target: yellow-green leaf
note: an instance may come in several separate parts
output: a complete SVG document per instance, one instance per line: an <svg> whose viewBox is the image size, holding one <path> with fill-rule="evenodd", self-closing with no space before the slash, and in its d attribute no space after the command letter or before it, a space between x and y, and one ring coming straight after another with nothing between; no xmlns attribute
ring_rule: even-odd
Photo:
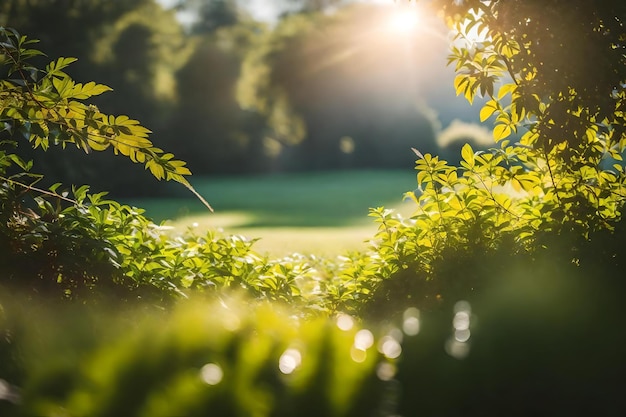
<svg viewBox="0 0 626 417"><path fill-rule="evenodd" d="M146 168L148 168L153 175L155 177L160 180L164 178L165 176L165 172L162 166L157 163L153 160L149 160L146 164Z"/></svg>
<svg viewBox="0 0 626 417"><path fill-rule="evenodd" d="M498 104L495 100L491 99L483 106L480 112L480 121L483 122L493 115L499 107L499 102Z"/></svg>
<svg viewBox="0 0 626 417"><path fill-rule="evenodd" d="M472 168L475 164L474 152L470 145L471 144L466 143L462 148L461 153L463 160L467 162L467 164Z"/></svg>
<svg viewBox="0 0 626 417"><path fill-rule="evenodd" d="M72 97L79 99L86 99L93 96L101 94L107 91L111 91L112 89L106 85L98 84L94 82L89 82L84 85L78 83L74 88L72 92Z"/></svg>
<svg viewBox="0 0 626 417"><path fill-rule="evenodd" d="M494 140L499 141L509 136L512 132L512 130L510 126L505 124L500 124L496 125L493 131Z"/></svg>
<svg viewBox="0 0 626 417"><path fill-rule="evenodd" d="M465 74L460 74L455 77L454 82L454 86L456 93L457 96L460 95L465 92L466 88L463 86L468 83L469 80Z"/></svg>

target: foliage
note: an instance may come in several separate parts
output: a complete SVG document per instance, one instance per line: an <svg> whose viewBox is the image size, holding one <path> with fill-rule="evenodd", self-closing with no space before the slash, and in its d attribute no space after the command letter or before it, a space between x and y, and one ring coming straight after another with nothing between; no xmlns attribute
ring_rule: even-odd
<svg viewBox="0 0 626 417"><path fill-rule="evenodd" d="M186 60L190 48L172 11L165 11L155 0L129 0L120 4L97 0L86 2L61 0L47 1L35 0L27 2L7 0L0 10L0 25L14 28L42 40L42 46L49 56L70 56L79 58L79 62L72 66L71 73L76 78L95 77L114 88L118 93L97 98L97 104L111 111L131 111L152 127L160 126L167 113L162 110L164 102L173 100L176 95L176 86L173 77L174 73Z"/></svg>
<svg viewBox="0 0 626 417"><path fill-rule="evenodd" d="M173 12L164 10L155 0L130 0L122 2L112 2L104 0L81 1L65 0L36 0L30 1L6 0L0 7L0 26L12 27L29 36L41 40L39 47L51 58L41 56L31 59L31 65L42 68L54 57L75 57L79 60L64 69L74 80L94 79L116 90L115 94L103 94L90 98L90 103L97 105L101 112L130 115L155 132L150 138L180 156L179 149L173 149L163 138L163 128L169 124L170 116L178 106L179 93L175 73L187 60L193 45L185 35ZM52 147L45 156L39 152L22 149L22 155L27 159L32 159L44 176L66 183L87 183L98 191L111 191L119 195L134 193L154 184L148 176L137 175L132 162L114 157L112 153L96 153L86 160L79 149L60 150Z"/></svg>
<svg viewBox="0 0 626 417"><path fill-rule="evenodd" d="M39 310L28 303L24 308L19 292L0 300L6 312L3 327L11 331L24 364L20 408L0 400L2 415L53 416L61 411L70 416L95 415L207 415L310 416L395 415L415 416L498 415L516 406L514 415L557 415L562 412L577 416L618 414L622 408L623 334L617 331L621 320L623 284L618 274L611 280L588 280L589 273L607 277L620 271L607 256L596 256L598 245L587 245L589 256L598 262L574 264L557 260L561 254L553 250L507 264L507 277L493 277L494 268L501 260L493 256L482 272L496 280L470 303L464 301L432 313L407 309L401 319L378 324L364 323L344 314L329 319L321 317L304 320L297 317L298 312L244 297L221 295L219 300L184 301L166 311L142 308L88 309L51 304ZM7 391L15 395L15 387L9 386Z"/></svg>
<svg viewBox="0 0 626 417"><path fill-rule="evenodd" d="M626 6L618 1L607 1L599 4L554 0L547 2L498 1L487 3L479 1L465 1L460 4L440 1L450 22L458 31L458 38L466 38L470 30L485 34L483 42L453 49L452 59L460 73L456 84L470 100L478 91L493 96L493 101L484 108L485 116L496 112L498 125L502 125L495 139L501 139L520 121L528 121L539 137L526 142L551 149L565 141L576 147L590 141L596 136L619 143L623 133L624 117L621 110L624 98L625 60L623 49ZM493 82L506 72L510 78L497 92ZM506 94L511 94L511 107L498 104Z"/></svg>
<svg viewBox="0 0 626 417"><path fill-rule="evenodd" d="M381 208L371 211L380 227L371 252L327 261L298 256L272 261L254 254L251 241L235 237L196 236L192 233L171 238L134 209L104 199L102 195L87 195L84 188L73 189L73 195L36 189L22 177L34 180L29 163L10 153L4 153L4 165L25 171L6 180L6 236L11 236L7 260L17 253L24 260L36 253L49 259L31 264L47 266L32 276L51 276L51 282L62 283L66 276L108 275L111 281L163 290L163 294L183 294L194 288L244 287L256 296L292 302L298 300L313 309L328 312L357 311L374 296L373 304L399 295L387 291L398 275L418 284L409 301L429 308L470 291L477 286L476 282L459 280L453 285L442 277L451 257L462 259L480 259L506 246L513 253L533 252L544 244L543 236L551 234L591 239L596 232L612 228L621 215L624 181L623 170L602 170L600 150L607 146L603 135L579 145L562 143L550 149L528 142L545 123L525 109L526 120L534 120L520 145L500 139L500 148L477 153L467 144L461 151L461 167L453 167L436 157L418 152L416 192L406 194L419 205L416 214L406 221ZM147 165L156 175L186 181L181 163L168 166L169 155L153 149L145 137L147 131L126 117L111 118L78 101L107 88L94 83L76 84L58 67L70 63L62 57L33 79L5 84L11 94L26 98L14 105L50 119L52 136L62 143L71 142L91 150L110 146ZM498 38L473 46L474 56L457 54L464 48L455 48L451 59L458 63L457 91L471 99L475 94L492 92L485 81L476 81L478 65L494 80L510 68L496 63L517 55L510 50L492 51ZM81 247L85 255L75 267L58 268L48 255L59 250L44 247L55 233L68 234L61 254L82 253L74 249ZM7 109L11 130L23 129L36 146L48 146L45 127ZM11 31L4 30L12 52L20 51L14 65L39 52L19 47L28 40ZM64 120L63 106L82 109L79 128ZM76 296L76 277L67 279L70 287L58 286L62 294ZM41 194L26 203L21 201L24 190ZM517 92L508 107L501 107L503 114L519 105ZM516 84L504 84L498 92L515 93ZM119 137L146 145L133 148L119 141ZM576 164L564 157L567 152L579 152ZM493 109L495 99L484 104L483 117ZM619 159L624 144L609 153ZM86 289L94 286L94 277L87 279ZM522 126L522 119L511 126ZM38 230L31 236L24 231ZM508 74L516 81L517 73ZM104 274L95 273L102 266ZM483 62L486 53L492 58ZM468 31L467 25L457 28Z"/></svg>
<svg viewBox="0 0 626 417"><path fill-rule="evenodd" d="M219 302L204 300L181 304L166 312L125 309L121 315L112 311L58 308L52 321L32 309L22 320L32 320L22 337L28 381L21 393L22 406L18 415L52 416L60 412L73 416L124 416L219 415L283 416L296 415L358 416L379 408L385 382L376 377L375 368L382 365L393 367L394 358L388 359L370 345L358 347L357 361L350 360L359 328L354 323L343 331L324 318L302 321L276 306L224 295ZM9 313L7 321L14 331L22 326L13 303L2 300ZM39 336L38 344L27 343L36 332ZM61 347L54 342L62 338L66 341ZM133 316L132 324L125 317Z"/></svg>
<svg viewBox="0 0 626 417"><path fill-rule="evenodd" d="M44 191L34 186L42 177L31 173L32 162L20 158L18 141L27 140L33 147L47 150L49 146L73 144L87 152L110 149L144 165L157 178L178 181L195 193L185 177L190 174L184 163L154 146L148 138L149 131L136 121L125 116L104 115L94 106L82 101L109 90L107 86L91 82L83 84L74 82L63 70L75 59L62 57L49 63L43 71L30 64L30 59L42 53L32 47L33 42L10 28L0 30L4 78L0 95L0 115L5 139L0 157L2 179L3 261L10 272L3 279L12 281L17 273L34 282L33 289L37 289L37 282L44 279L43 289L51 284L71 299L93 288L98 280L114 282L133 277L132 273L117 274L116 269L133 267L131 259L121 260L121 253L134 253L124 245L136 249L143 244L141 230L149 235L150 222L127 207L102 199L102 194L86 196L87 187L73 188L71 196L67 191L57 192L59 183ZM139 241L123 240L125 236L135 236ZM117 246L115 239L124 242Z"/></svg>
<svg viewBox="0 0 626 417"><path fill-rule="evenodd" d="M404 38L385 35L378 42L376 33L383 25L389 9L371 5L341 7L335 16L321 13L331 2L287 2L275 7L285 11L274 26L252 20L234 2L185 0L164 11L165 3L154 0L105 1L39 0L28 1L6 0L0 7L0 25L9 26L42 40L42 47L51 57L70 56L80 59L67 69L73 79L95 79L117 91L90 99L102 112L129 115L153 131L152 140L186 162L194 174L216 174L286 172L309 170L409 167L412 161L407 147L419 145L422 151L436 152L431 123L413 106L426 87L437 84L427 78L433 74L420 72L415 88L407 89L405 81L410 77ZM89 183L95 191L109 191L115 196L175 194L169 187L155 188L146 176L135 175L131 164L102 152L86 160L78 150L50 149L50 157L34 152L25 159L34 159L40 172L65 183ZM423 42L411 42L410 53L414 58L409 65L432 59L434 48L423 49ZM200 12L199 20L188 24L176 20L177 10L187 13ZM345 142L355 145L341 148ZM239 89L239 102L234 98Z"/></svg>
<svg viewBox="0 0 626 417"><path fill-rule="evenodd" d="M552 1L546 13L533 2L439 2L456 34L449 61L458 73L454 82L457 93L471 101L479 95L489 98L480 112L483 121L495 116L494 137L500 147L475 153L468 143L462 149L460 166L451 166L437 157L416 151L417 190L406 195L417 203L417 210L409 221L396 218L381 208L370 213L380 225L378 250L385 262L380 277L400 276L399 283L387 282L379 288L376 302L402 297L407 302L403 284L411 284L425 304L431 307L441 302L453 302L455 297L483 287L482 282L471 279L472 273L463 278L452 276L463 270L473 270L486 258L503 248L505 253L534 253L552 241L569 242L571 261L578 264L582 242L597 239L597 234L613 230L622 217L622 208L626 194L624 169L618 164L611 166L611 161L621 161L626 145L622 107L625 99L623 65L612 66L624 58L614 51L622 48L624 5L615 1L589 11L579 3ZM586 67L560 61L565 55L554 48L561 47L552 40L554 35L578 37L565 29L582 26L588 30L597 62L611 61L611 71L594 76L584 72ZM506 138L517 131L522 137L514 144ZM558 26L547 25L548 21L560 21ZM472 30L482 34L479 42ZM602 251L618 251L608 246ZM563 22L557 16L568 16Z"/></svg>
<svg viewBox="0 0 626 417"><path fill-rule="evenodd" d="M158 179L174 180L192 188L184 176L191 175L184 162L175 160L174 156L154 146L148 138L150 131L129 117L102 114L95 106L86 104L81 101L111 90L107 86L90 82L84 84L74 82L64 70L76 59L62 57L49 63L43 71L30 64L30 58L43 54L32 47L33 42L13 29L2 28L0 32L3 70L5 78L2 82L1 113L4 131L21 133L36 148L47 150L50 144L65 146L71 143L87 152L102 151L112 147L114 153L126 156L134 162L142 163Z"/></svg>
<svg viewBox="0 0 626 417"><path fill-rule="evenodd" d="M264 167L263 153L258 150L260 119L240 108L234 97L234 90L239 75L242 50L248 47L254 34L255 25L241 22L238 26L221 29L212 34L190 38L195 44L193 52L185 64L176 74L177 93L180 99L176 109L172 111L162 132L162 137L168 147L185 160L196 173L237 173L261 171ZM211 69L210 76L207 76L207 68Z"/></svg>
<svg viewBox="0 0 626 417"><path fill-rule="evenodd" d="M177 9L196 16L189 30L193 33L208 33L213 32L221 28L232 26L237 24L243 13L238 4L232 0L180 0L176 6Z"/></svg>

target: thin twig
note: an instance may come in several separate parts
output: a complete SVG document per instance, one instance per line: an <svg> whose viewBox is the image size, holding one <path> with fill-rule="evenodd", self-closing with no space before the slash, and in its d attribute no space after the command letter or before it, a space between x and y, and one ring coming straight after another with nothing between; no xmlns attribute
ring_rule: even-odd
<svg viewBox="0 0 626 417"><path fill-rule="evenodd" d="M46 190L16 181L6 177L0 176L0 180L3 180L12 184L20 186L28 190L35 191L48 196L55 197L73 204L78 206L82 205L75 200L63 196L54 192Z"/></svg>

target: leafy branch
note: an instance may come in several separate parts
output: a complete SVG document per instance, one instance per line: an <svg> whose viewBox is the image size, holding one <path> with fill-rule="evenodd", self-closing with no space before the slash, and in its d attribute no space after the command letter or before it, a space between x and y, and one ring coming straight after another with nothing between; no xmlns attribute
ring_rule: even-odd
<svg viewBox="0 0 626 417"><path fill-rule="evenodd" d="M8 79L0 81L3 89L0 99L0 119L4 126L3 130L18 131L29 140L35 148L48 149L51 140L55 144L73 143L87 153L112 148L115 154L124 155L136 163L143 163L155 178L176 181L192 192L212 212L212 207L191 185L186 177L192 175L185 162L174 159L174 155L154 146L148 137L151 132L137 121L126 116L105 115L96 106L83 103L82 101L111 90L108 86L91 82L83 84L74 82L64 70L77 59L62 57L50 62L43 71L29 64L28 59L44 53L27 47L36 41L20 35L15 29L0 27L0 66L7 67ZM8 78L13 74L18 78Z"/></svg>

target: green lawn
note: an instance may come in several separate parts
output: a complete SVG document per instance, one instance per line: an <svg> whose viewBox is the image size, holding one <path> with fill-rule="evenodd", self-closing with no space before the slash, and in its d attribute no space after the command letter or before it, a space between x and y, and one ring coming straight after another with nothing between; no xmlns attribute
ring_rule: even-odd
<svg viewBox="0 0 626 417"><path fill-rule="evenodd" d="M147 215L158 221L167 220L169 224L180 230L191 226L201 229L222 229L229 234L240 234L253 238L262 238L256 245L257 250L279 256L294 252L314 253L321 255L332 255L366 248L364 241L372 237L376 230L375 224L367 216L369 207L383 206L397 209L408 216L414 208L411 202L402 202L403 193L415 188L415 176L411 170L397 171L350 171L298 174L214 178L192 177L192 184L214 207L216 213L211 213L192 196L188 198L151 199L133 200L128 203L147 209Z"/></svg>

